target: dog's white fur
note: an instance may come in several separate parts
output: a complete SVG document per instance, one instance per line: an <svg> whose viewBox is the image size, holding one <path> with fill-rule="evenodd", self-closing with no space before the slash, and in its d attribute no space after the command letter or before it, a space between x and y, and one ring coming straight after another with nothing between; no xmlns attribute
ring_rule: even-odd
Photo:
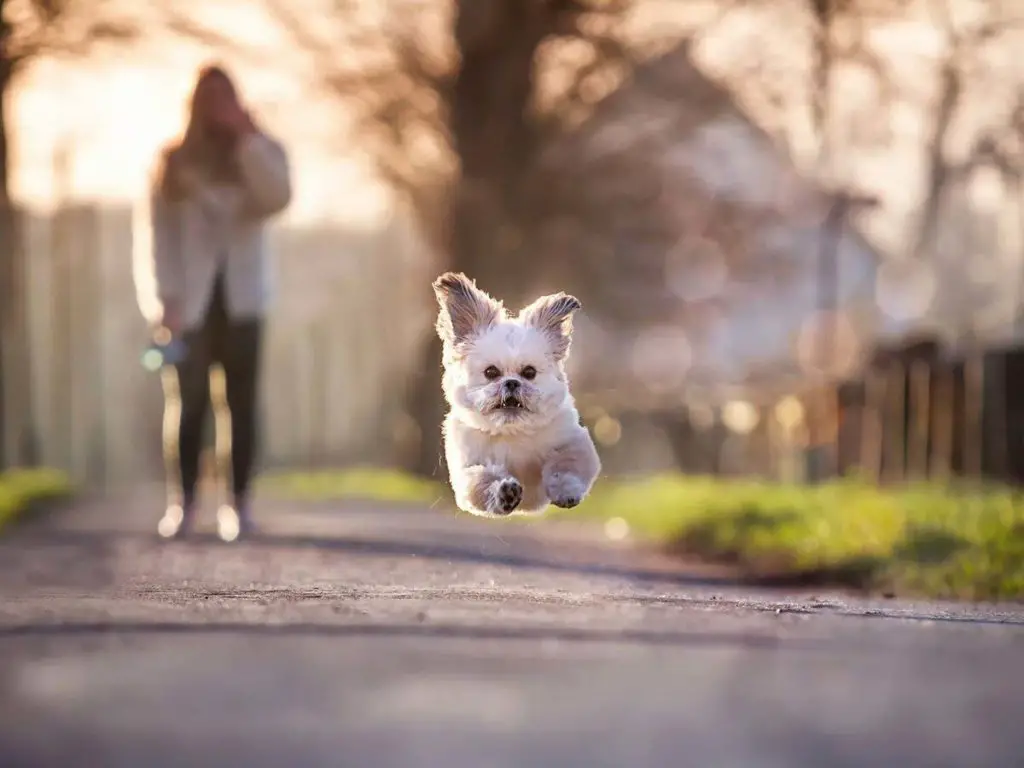
<svg viewBox="0 0 1024 768"><path fill-rule="evenodd" d="M432 284L440 307L436 328L443 342L443 389L450 408L443 430L450 482L460 509L485 517L543 512L550 504L566 508L576 506L585 498L602 468L589 432L580 423L564 369L571 342L572 315L581 307L577 299L562 293L541 297L511 318L500 303L476 287L464 274L444 273Z"/></svg>

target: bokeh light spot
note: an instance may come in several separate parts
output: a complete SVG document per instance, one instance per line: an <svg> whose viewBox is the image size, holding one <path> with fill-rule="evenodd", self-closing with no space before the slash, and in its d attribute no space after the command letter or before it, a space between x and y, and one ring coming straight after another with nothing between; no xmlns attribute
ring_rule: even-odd
<svg viewBox="0 0 1024 768"><path fill-rule="evenodd" d="M621 541L628 537L630 531L630 527L627 521L620 517L615 517L607 520L604 526L604 532L607 539L615 541Z"/></svg>
<svg viewBox="0 0 1024 768"><path fill-rule="evenodd" d="M621 439L622 433L621 423L616 419L607 415L602 415L596 422L594 426L594 435L596 440L600 443L607 446L615 445Z"/></svg>
<svg viewBox="0 0 1024 768"><path fill-rule="evenodd" d="M742 400L734 400L724 405L722 411L722 421L729 430L737 434L744 435L751 433L757 426L760 420L760 415L756 407L749 402Z"/></svg>
<svg viewBox="0 0 1024 768"><path fill-rule="evenodd" d="M159 370L163 363L163 356L158 349L147 349L142 356L142 364L145 369L151 372Z"/></svg>
<svg viewBox="0 0 1024 768"><path fill-rule="evenodd" d="M786 431L792 431L799 427L803 421L805 409L799 399L793 396L787 396L778 402L774 409L774 414L777 421Z"/></svg>

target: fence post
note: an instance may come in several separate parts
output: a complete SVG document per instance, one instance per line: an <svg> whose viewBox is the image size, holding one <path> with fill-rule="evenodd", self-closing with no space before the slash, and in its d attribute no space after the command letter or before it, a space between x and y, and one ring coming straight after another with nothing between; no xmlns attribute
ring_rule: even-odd
<svg viewBox="0 0 1024 768"><path fill-rule="evenodd" d="M932 404L932 413L933 435L930 460L930 477L948 481L952 468L955 414L955 370L950 364L941 364L936 374Z"/></svg>
<svg viewBox="0 0 1024 768"><path fill-rule="evenodd" d="M864 403L861 420L860 464L863 472L872 483L877 483L881 480L884 436L882 413L885 404L887 383L884 374L876 369L873 364L866 368L864 379Z"/></svg>
<svg viewBox="0 0 1024 768"><path fill-rule="evenodd" d="M911 361L909 374L910 380L910 398L909 402L910 416L909 442L907 453L908 475L918 479L926 478L928 474L928 447L930 423L931 364L929 360L917 358Z"/></svg>
<svg viewBox="0 0 1024 768"><path fill-rule="evenodd" d="M982 473L982 427L984 378L984 354L971 343L970 350L965 358L964 371L964 421L963 444L963 464L965 476L979 478Z"/></svg>
<svg viewBox="0 0 1024 768"><path fill-rule="evenodd" d="M891 428L885 430L883 472L885 479L898 481L906 478L906 392L907 370L901 359L895 358L890 363L885 372L887 383L887 410Z"/></svg>

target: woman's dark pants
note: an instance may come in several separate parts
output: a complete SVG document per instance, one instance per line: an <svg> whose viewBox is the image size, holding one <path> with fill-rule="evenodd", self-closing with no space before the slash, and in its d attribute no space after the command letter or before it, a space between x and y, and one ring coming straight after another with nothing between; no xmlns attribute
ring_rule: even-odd
<svg viewBox="0 0 1024 768"><path fill-rule="evenodd" d="M218 279L203 324L183 335L188 351L185 359L176 366L181 407L178 435L178 454L183 508L190 511L194 505L199 476L205 424L210 405L210 368L219 362L224 373L227 406L230 413L231 432L231 487L234 505L241 515L245 512L257 446L257 389L262 331L262 321L258 319L233 319L228 316L222 281Z"/></svg>

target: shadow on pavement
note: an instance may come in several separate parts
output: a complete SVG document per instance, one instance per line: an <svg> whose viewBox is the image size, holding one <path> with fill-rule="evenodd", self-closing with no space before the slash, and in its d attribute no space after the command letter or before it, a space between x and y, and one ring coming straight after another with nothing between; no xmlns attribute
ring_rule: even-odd
<svg viewBox="0 0 1024 768"><path fill-rule="evenodd" d="M332 538L283 535L257 538L247 543L255 547L313 548L355 554L401 558L406 557L424 558L527 569L534 569L593 576L620 578L642 582L657 582L706 587L736 586L738 582L731 578L706 576L662 570L647 569L596 562L579 562L570 558L562 559L535 554L490 551L485 547L468 543L460 544L350 537ZM596 554L600 551L596 548L587 548Z"/></svg>
<svg viewBox="0 0 1024 768"><path fill-rule="evenodd" d="M772 636L738 632L690 632L622 629L586 629L570 627L497 627L451 624L409 623L337 624L305 622L270 624L238 622L204 622L188 624L179 622L71 622L62 624L40 623L0 628L0 640L21 637L54 637L123 635L238 635L268 637L328 637L332 638L365 637L546 641L607 644L638 644L658 646L731 647L771 650L836 650L836 642Z"/></svg>
<svg viewBox="0 0 1024 768"><path fill-rule="evenodd" d="M357 555L403 558L423 558L447 561L626 579L636 582L654 582L679 586L706 587L735 587L740 583L736 579L616 565L597 562L574 562L571 558L561 559L534 554L488 551L488 547L503 540L488 540L486 547L470 543L455 544L408 540L391 540L371 538L263 534L240 543L224 545L212 535L197 534L182 542L161 542L155 535L107 531L94 529L77 531L47 531L21 536L19 548L29 547L33 542L50 545L76 546L91 552L96 551L98 546L118 539L150 542L168 547L191 546L200 544L208 546L228 546L250 550L265 549L315 549ZM588 547L594 558L601 553L597 547Z"/></svg>

